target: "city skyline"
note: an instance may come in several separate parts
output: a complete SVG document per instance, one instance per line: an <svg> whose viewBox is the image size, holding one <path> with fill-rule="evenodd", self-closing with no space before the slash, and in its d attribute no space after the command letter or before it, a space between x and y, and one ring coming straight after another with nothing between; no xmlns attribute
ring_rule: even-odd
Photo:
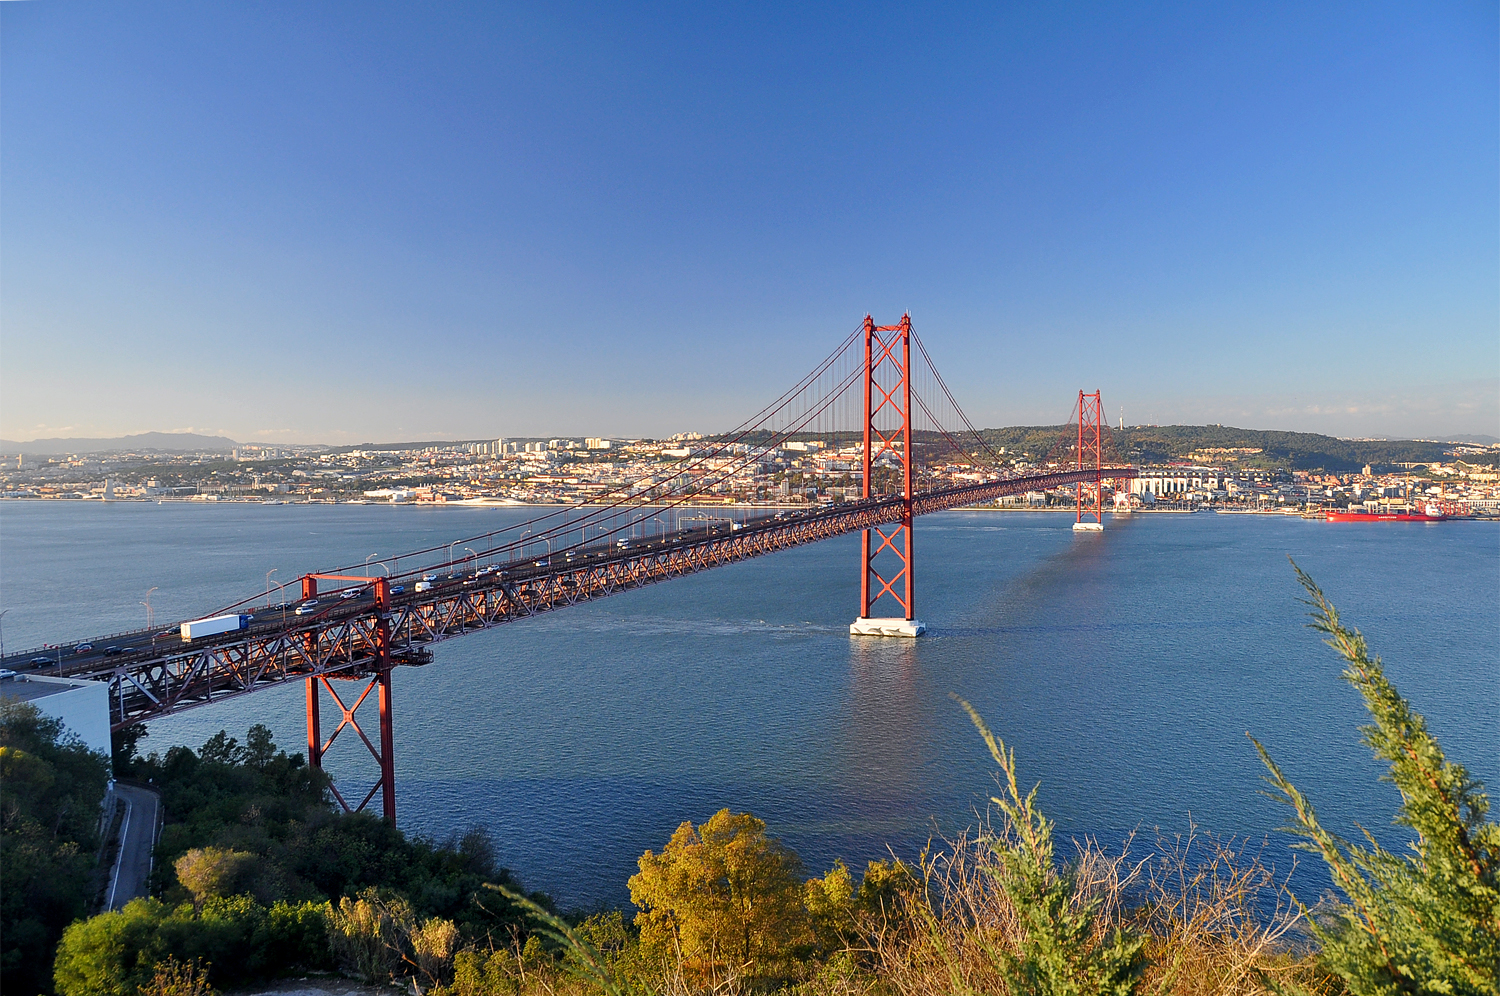
<svg viewBox="0 0 1500 996"><path fill-rule="evenodd" d="M1500 323L1496 13L1492 6L999 9L982 13L851 7L810 10L353 5L80 4L0 8L0 167L5 197L0 436L13 440L185 430L268 444L598 434L643 438L727 429L799 378L869 312L884 321L907 311L979 426L1063 423L1075 391L1101 389L1112 421L1203 424L1386 437L1500 435Z"/></svg>

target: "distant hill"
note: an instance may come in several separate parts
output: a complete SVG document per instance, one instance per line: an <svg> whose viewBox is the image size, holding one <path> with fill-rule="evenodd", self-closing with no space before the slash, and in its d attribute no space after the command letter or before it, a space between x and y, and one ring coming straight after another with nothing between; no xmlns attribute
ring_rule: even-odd
<svg viewBox="0 0 1500 996"><path fill-rule="evenodd" d="M1274 468L1342 473L1358 472L1366 464L1386 469L1400 463L1428 463L1442 460L1450 444L1407 440L1346 440L1321 434L1243 429L1219 425L1199 426L1176 425L1172 426L1131 426L1123 430L1107 430L1106 457L1113 455L1137 464L1154 464L1193 460L1269 469ZM1031 453L1035 458L1045 457L1062 437L1068 425L986 429L981 433L992 447L1006 447L1008 454Z"/></svg>
<svg viewBox="0 0 1500 996"><path fill-rule="evenodd" d="M138 434L111 438L48 438L22 442L0 439L0 454L50 455L120 451L205 452L229 452L239 444L226 437L183 433L147 432Z"/></svg>

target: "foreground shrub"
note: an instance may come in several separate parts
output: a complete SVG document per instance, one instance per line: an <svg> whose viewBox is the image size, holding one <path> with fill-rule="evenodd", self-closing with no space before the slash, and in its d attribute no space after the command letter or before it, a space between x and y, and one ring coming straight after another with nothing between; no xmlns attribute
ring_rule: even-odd
<svg viewBox="0 0 1500 996"><path fill-rule="evenodd" d="M155 966L151 980L138 990L140 996L215 996L215 992L208 980L208 967L197 962L181 963L174 957L169 957L166 961Z"/></svg>
<svg viewBox="0 0 1500 996"><path fill-rule="evenodd" d="M1322 959L1357 996L1383 996L1400 993L1493 994L1500 990L1500 825L1487 820L1488 797L1462 766L1449 762L1421 716L1398 694L1359 632L1343 625L1337 611L1314 581L1294 564L1313 611L1311 627L1328 636L1327 643L1347 662L1343 677L1359 691L1374 723L1362 728L1362 738L1375 755L1390 765L1385 779L1397 785L1402 801L1395 822L1416 832L1411 853L1401 858L1385 850L1367 833L1368 847L1350 843L1322 827L1308 798L1298 791L1258 741L1254 742L1281 797L1295 812L1294 831L1323 859L1345 900L1328 919L1311 921L1311 928L1322 945Z"/></svg>
<svg viewBox="0 0 1500 996"><path fill-rule="evenodd" d="M969 703L959 700L982 736L1002 774L1002 796L991 798L1004 817L1003 832L981 839L999 861L983 867L1014 912L1016 924L1012 944L993 944L988 947L999 973L1013 993L1042 996L1130 996L1135 992L1146 962L1141 954L1145 939L1099 916L1107 896L1093 890L1081 889L1078 866L1060 868L1055 860L1051 822L1042 814L1035 801L1037 785L1023 796L1019 789L1014 754L989 729Z"/></svg>
<svg viewBox="0 0 1500 996"><path fill-rule="evenodd" d="M266 908L247 896L207 900L197 915L189 902L173 908L153 899L135 899L119 911L101 914L68 927L59 945L54 970L55 987L62 996L134 996L138 987L149 986L159 964L175 961L208 965L208 980L219 987L263 980L301 968L325 969L332 966L327 939L327 922L323 904L276 904Z"/></svg>
<svg viewBox="0 0 1500 996"><path fill-rule="evenodd" d="M328 943L340 969L366 981L375 982L414 972L427 984L441 983L449 977L460 940L460 931L452 921L434 917L421 919L414 913L410 903L398 896L384 896L370 888L356 898L344 897L328 914Z"/></svg>
<svg viewBox="0 0 1500 996"><path fill-rule="evenodd" d="M152 779L162 792L166 824L157 845L152 893L173 905L189 898L251 894L262 904L334 901L375 888L404 895L417 915L452 920L470 943L517 926L508 902L476 903L485 882L514 883L509 871L498 865L489 835L478 828L441 842L408 836L372 813L344 813L333 799L325 772L307 766L302 755L281 751L264 725L251 725L242 743L221 730L196 751L180 746L131 761L138 777Z"/></svg>

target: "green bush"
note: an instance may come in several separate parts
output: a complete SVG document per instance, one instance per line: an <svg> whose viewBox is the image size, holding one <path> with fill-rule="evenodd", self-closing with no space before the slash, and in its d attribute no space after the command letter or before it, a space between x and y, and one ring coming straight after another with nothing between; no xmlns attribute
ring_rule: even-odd
<svg viewBox="0 0 1500 996"><path fill-rule="evenodd" d="M109 774L107 758L73 739L63 739L61 721L43 716L33 705L0 697L0 862L0 988L9 993L40 993L50 988L51 953L66 924L87 912L95 891L93 882L100 808Z"/></svg>
<svg viewBox="0 0 1500 996"><path fill-rule="evenodd" d="M135 901L119 912L101 915L69 927L56 954L55 979L64 993L134 993L166 958L207 963L215 984L269 978L295 967L332 966L327 903L356 895L390 895L389 907L404 910L403 929L385 952L385 973L412 968L431 978L445 977L459 943L522 933L512 903L488 892L476 902L486 882L515 883L508 871L497 866L489 836L478 830L442 843L408 836L371 814L345 814L335 809L325 775L277 748L265 726L251 726L243 745L221 730L198 751L180 747L131 761L137 777L150 780L162 793L167 822L156 849L154 892L165 901ZM37 945L40 965L50 964L52 940ZM68 918L87 912L78 906Z"/></svg>
<svg viewBox="0 0 1500 996"><path fill-rule="evenodd" d="M174 908L154 899L135 899L119 911L101 914L68 927L59 945L54 970L55 987L62 996L133 996L137 988L150 982L158 964L174 958L181 962L200 962L209 965L209 979L216 985L245 983L272 978L298 968L324 969L333 966L327 942L327 917L324 904L313 903L260 905L248 896L208 899L198 916L189 902Z"/></svg>
<svg viewBox="0 0 1500 996"><path fill-rule="evenodd" d="M370 813L344 814L333 801L326 774L306 765L301 755L281 752L264 726L251 726L242 744L222 730L196 751L180 746L133 762L138 777L149 780L162 791L166 823L157 847L153 892L175 905L196 891L179 879L175 864L192 851L248 855L234 860L232 889L253 895L260 903L335 900L375 887L401 894L419 915L452 920L470 939L511 928L518 923L507 902L492 900L483 905L474 901L486 881L517 885L509 871L498 866L488 835L480 829L440 842L407 836L385 820ZM204 895L220 890L209 884Z"/></svg>

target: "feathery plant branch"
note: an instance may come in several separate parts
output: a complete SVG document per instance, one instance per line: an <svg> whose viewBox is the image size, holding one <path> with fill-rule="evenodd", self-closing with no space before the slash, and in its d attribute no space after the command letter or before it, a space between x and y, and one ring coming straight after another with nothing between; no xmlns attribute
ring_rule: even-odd
<svg viewBox="0 0 1500 996"><path fill-rule="evenodd" d="M632 990L617 979L606 958L591 942L582 936L564 921L518 891L500 885L485 883L485 887L499 893L525 911L538 925L538 933L558 943L566 953L566 964L575 976L596 986L608 996L653 996L650 990Z"/></svg>
<svg viewBox="0 0 1500 996"><path fill-rule="evenodd" d="M1007 833L985 841L1001 861L994 878L1020 919L1024 935L1017 952L995 945L989 953L1011 990L1020 996L1133 996L1145 969L1145 939L1115 928L1106 935L1097 921L1101 900L1080 891L1075 868L1059 869L1055 862L1051 823L1036 804L1038 785L1022 795L1017 775L1014 752L993 734L975 709L966 700L950 695L968 714L1001 770L1003 797L991 797L1006 818Z"/></svg>
<svg viewBox="0 0 1500 996"><path fill-rule="evenodd" d="M1345 625L1321 588L1293 561L1292 565L1308 597L1313 627L1346 662L1343 678L1358 690L1374 723L1361 728L1362 741L1390 767L1383 779L1397 785L1402 801L1394 822L1416 832L1410 853L1403 858L1387 851L1365 830L1367 846L1350 843L1322 826L1308 797L1299 791L1258 740L1250 737L1269 772L1270 795L1292 808L1294 817L1288 831L1305 839L1301 847L1320 854L1345 902L1330 919L1307 921L1322 946L1322 963L1343 978L1353 996L1385 996L1398 993L1493 994L1500 990L1500 826L1486 819L1489 803L1481 785L1460 765L1448 761L1421 714L1415 712L1385 675L1380 658L1371 656L1363 634Z"/></svg>

